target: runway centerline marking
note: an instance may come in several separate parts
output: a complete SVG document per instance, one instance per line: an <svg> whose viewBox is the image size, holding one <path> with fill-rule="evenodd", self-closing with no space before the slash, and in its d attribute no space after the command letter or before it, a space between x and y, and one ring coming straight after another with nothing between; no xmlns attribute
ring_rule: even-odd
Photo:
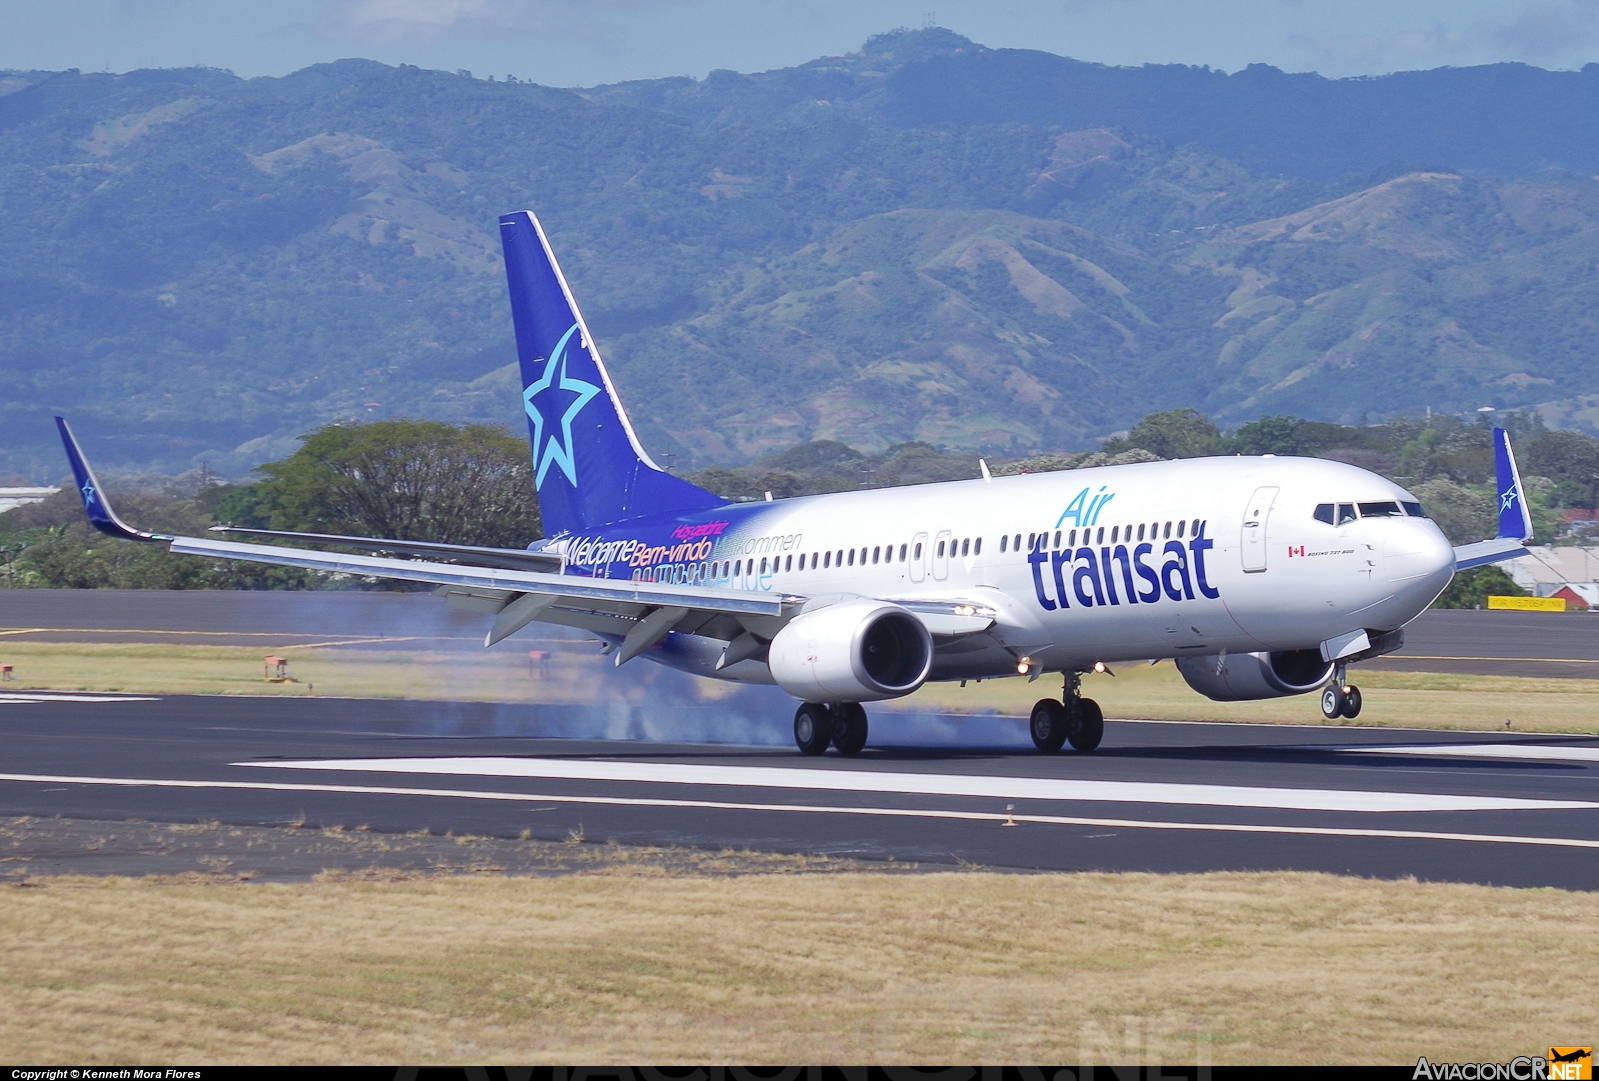
<svg viewBox="0 0 1599 1081"><path fill-rule="evenodd" d="M1182 783L872 771L822 768L728 766L479 756L475 757L403 758L235 762L231 764L262 768L684 784L1084 802L1119 802L1297 810L1380 812L1599 809L1596 802L1425 793L1323 789L1295 789Z"/></svg>
<svg viewBox="0 0 1599 1081"><path fill-rule="evenodd" d="M1545 745L1529 743L1475 743L1461 744L1375 746L1339 746L1334 749L1344 753L1426 756L1430 755L1586 762L1599 762L1599 743L1584 745Z"/></svg>
<svg viewBox="0 0 1599 1081"><path fill-rule="evenodd" d="M85 695L42 693L35 694L16 692L0 693L0 704L13 703L65 702L88 703L102 703L160 701L158 697L115 695Z"/></svg>
<svg viewBox="0 0 1599 1081"><path fill-rule="evenodd" d="M356 785L217 781L12 774L0 774L0 781L188 789L208 789L372 795L437 797L522 803L556 803L629 807L676 808L935 819L1001 824L1013 819L1017 823L1111 828L1414 840L1432 840L1599 849L1599 839L1457 833L1453 832L1248 824L1200 823L972 811L725 802L721 801L586 796Z"/></svg>

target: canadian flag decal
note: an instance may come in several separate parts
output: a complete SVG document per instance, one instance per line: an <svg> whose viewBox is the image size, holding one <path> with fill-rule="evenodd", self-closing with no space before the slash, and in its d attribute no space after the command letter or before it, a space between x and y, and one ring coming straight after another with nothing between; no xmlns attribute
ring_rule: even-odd
<svg viewBox="0 0 1599 1081"><path fill-rule="evenodd" d="M1303 557L1305 556L1305 546L1288 546L1288 556L1292 557L1296 556Z"/></svg>

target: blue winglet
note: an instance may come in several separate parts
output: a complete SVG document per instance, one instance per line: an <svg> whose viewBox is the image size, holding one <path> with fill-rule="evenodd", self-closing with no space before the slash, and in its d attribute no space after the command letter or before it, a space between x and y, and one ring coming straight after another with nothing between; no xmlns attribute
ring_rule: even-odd
<svg viewBox="0 0 1599 1081"><path fill-rule="evenodd" d="M149 533L132 529L117 516L63 417L55 416L55 420L90 524L102 533L122 539L143 541L170 540L170 536Z"/></svg>
<svg viewBox="0 0 1599 1081"><path fill-rule="evenodd" d="M1497 427L1493 430L1498 500L1498 538L1531 541L1534 532L1529 509L1526 503L1518 470L1506 431Z"/></svg>

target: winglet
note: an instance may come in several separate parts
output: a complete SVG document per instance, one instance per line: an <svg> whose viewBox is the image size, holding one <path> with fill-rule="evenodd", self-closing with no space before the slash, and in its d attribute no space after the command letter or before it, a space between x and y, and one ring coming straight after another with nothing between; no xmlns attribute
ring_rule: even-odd
<svg viewBox="0 0 1599 1081"><path fill-rule="evenodd" d="M1506 431L1497 427L1493 430L1498 501L1498 539L1516 539L1525 543L1532 541L1534 532L1529 509L1525 500L1519 472Z"/></svg>
<svg viewBox="0 0 1599 1081"><path fill-rule="evenodd" d="M55 420L90 524L102 533L123 539L144 541L171 540L171 536L154 534L132 529L119 518L111 506L103 489L95 477L64 418L56 415Z"/></svg>

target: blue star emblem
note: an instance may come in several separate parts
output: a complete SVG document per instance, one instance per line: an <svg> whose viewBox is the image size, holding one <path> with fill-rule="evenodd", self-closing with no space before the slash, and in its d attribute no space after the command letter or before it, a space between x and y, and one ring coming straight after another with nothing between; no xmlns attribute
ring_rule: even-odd
<svg viewBox="0 0 1599 1081"><path fill-rule="evenodd" d="M86 505L91 505L95 503L96 499L95 490L92 484L85 483L81 490L84 501Z"/></svg>
<svg viewBox="0 0 1599 1081"><path fill-rule="evenodd" d="M578 484L573 451L572 421L600 390L598 386L567 375L567 346L579 327L574 323L557 344L546 364L541 378L524 389L525 408L533 427L533 442L536 471L535 486L541 489L549 467L556 464L574 487ZM546 413L552 418L558 415L561 431L558 438L553 433L545 444ZM561 412L559 397L562 393L575 395ZM549 403L542 408L534 402L542 397Z"/></svg>
<svg viewBox="0 0 1599 1081"><path fill-rule="evenodd" d="M1514 508L1517 501L1517 494L1515 488L1511 487L1501 494L1501 512Z"/></svg>

